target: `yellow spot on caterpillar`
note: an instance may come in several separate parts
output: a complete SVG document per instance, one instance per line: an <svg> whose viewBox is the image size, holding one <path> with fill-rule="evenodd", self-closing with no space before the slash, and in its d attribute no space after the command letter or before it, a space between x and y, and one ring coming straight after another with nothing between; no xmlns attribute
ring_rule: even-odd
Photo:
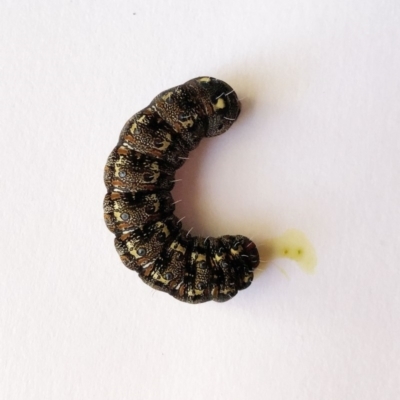
<svg viewBox="0 0 400 400"><path fill-rule="evenodd" d="M161 282L163 284L168 284L169 281L164 278L158 271L156 271L151 274L154 280Z"/></svg>
<svg viewBox="0 0 400 400"><path fill-rule="evenodd" d="M115 210L114 215L114 216L118 222L123 222L125 221L121 218L122 212L116 212Z"/></svg>
<svg viewBox="0 0 400 400"><path fill-rule="evenodd" d="M134 133L137 128L137 123L135 122L131 125L130 130L130 131L133 135Z"/></svg>
<svg viewBox="0 0 400 400"><path fill-rule="evenodd" d="M166 238L170 236L170 232L168 228L163 222L159 221L160 222L157 222L155 226L156 226L156 230L164 233Z"/></svg>
<svg viewBox="0 0 400 400"><path fill-rule="evenodd" d="M221 295L222 294L223 294L227 295L230 294L232 290L227 288L226 288L222 290L220 290Z"/></svg>
<svg viewBox="0 0 400 400"><path fill-rule="evenodd" d="M240 254L243 250L242 246L239 246L237 250L236 250L232 248L231 247L230 251L233 256L240 256Z"/></svg>
<svg viewBox="0 0 400 400"><path fill-rule="evenodd" d="M281 236L268 240L266 246L268 254L261 255L261 259L266 258L268 261L274 258L287 258L296 262L303 271L307 273L313 273L317 264L317 259L315 249L304 233L298 230L292 229L287 231Z"/></svg>
<svg viewBox="0 0 400 400"><path fill-rule="evenodd" d="M179 244L177 245L179 246L173 247L174 246L170 245L170 248L185 255L187 249Z"/></svg>
<svg viewBox="0 0 400 400"><path fill-rule="evenodd" d="M166 101L173 95L173 92L169 92L164 95L162 97L163 100Z"/></svg>
<svg viewBox="0 0 400 400"><path fill-rule="evenodd" d="M194 121L192 119L188 119L188 120L180 122L183 127L185 128L192 127L194 125Z"/></svg>
<svg viewBox="0 0 400 400"><path fill-rule="evenodd" d="M211 78L210 80L210 77L204 77L200 79L198 79L198 82L210 82Z"/></svg>
<svg viewBox="0 0 400 400"><path fill-rule="evenodd" d="M212 104L214 111L218 111L217 110L225 108L225 101L221 96L217 101L217 103L216 104Z"/></svg>
<svg viewBox="0 0 400 400"><path fill-rule="evenodd" d="M153 174L153 178L147 183L152 183L157 182L157 181L159 178L161 174L160 172L156 172Z"/></svg>
<svg viewBox="0 0 400 400"><path fill-rule="evenodd" d="M162 143L162 146L161 147L157 147L157 150L162 152L163 151L167 149L170 145L171 143L170 138L169 140L167 136L166 141L165 139Z"/></svg>

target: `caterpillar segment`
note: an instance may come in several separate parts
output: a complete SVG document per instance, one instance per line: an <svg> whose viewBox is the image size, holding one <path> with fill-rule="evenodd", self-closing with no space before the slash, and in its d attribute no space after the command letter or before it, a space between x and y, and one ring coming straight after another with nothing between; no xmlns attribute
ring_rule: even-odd
<svg viewBox="0 0 400 400"><path fill-rule="evenodd" d="M142 192L150 192L160 190L164 190L168 191L172 190L174 183L175 169L170 165L146 155L137 152L122 145L116 147L109 156L105 169L104 179L107 189L133 193Z"/></svg>
<svg viewBox="0 0 400 400"><path fill-rule="evenodd" d="M180 136L176 134L174 130L151 108L146 108L133 116L125 125L120 135L119 142L125 146L139 153L147 155L155 159L163 161L176 169L180 168L184 163L189 154L189 150Z"/></svg>
<svg viewBox="0 0 400 400"><path fill-rule="evenodd" d="M104 216L107 226L111 232L115 233L127 231L150 223L162 220L176 209L174 203L171 193L167 191L147 192L141 192L137 193L112 191L106 194L104 201Z"/></svg>

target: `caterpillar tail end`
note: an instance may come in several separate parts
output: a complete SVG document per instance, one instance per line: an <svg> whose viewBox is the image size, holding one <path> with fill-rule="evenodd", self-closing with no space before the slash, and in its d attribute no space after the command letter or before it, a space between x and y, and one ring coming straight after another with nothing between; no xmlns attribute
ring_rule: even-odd
<svg viewBox="0 0 400 400"><path fill-rule="evenodd" d="M246 255L249 260L248 262L250 267L254 270L255 269L259 266L260 262L259 253L257 248L254 242L249 239L248 238L244 245L244 255Z"/></svg>

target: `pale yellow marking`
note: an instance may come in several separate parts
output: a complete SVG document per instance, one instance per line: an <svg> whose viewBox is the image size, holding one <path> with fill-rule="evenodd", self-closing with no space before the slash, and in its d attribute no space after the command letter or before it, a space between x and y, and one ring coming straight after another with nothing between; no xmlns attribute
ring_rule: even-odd
<svg viewBox="0 0 400 400"><path fill-rule="evenodd" d="M214 111L218 111L217 110L225 108L225 101L221 96L217 101L217 103L216 104L212 104Z"/></svg>
<svg viewBox="0 0 400 400"><path fill-rule="evenodd" d="M159 171L158 163L156 162L155 162L150 165L150 169L153 171Z"/></svg>
<svg viewBox="0 0 400 400"><path fill-rule="evenodd" d="M153 179L149 182L147 183L153 183L157 181L160 175L160 172L156 172L153 177Z"/></svg>
<svg viewBox="0 0 400 400"><path fill-rule="evenodd" d="M225 294L229 294L233 291L230 289L223 289L225 290L220 290L219 294L220 293Z"/></svg>
<svg viewBox="0 0 400 400"><path fill-rule="evenodd" d="M204 290L194 289L190 289L188 292L188 296L194 296L203 294Z"/></svg>
<svg viewBox="0 0 400 400"><path fill-rule="evenodd" d="M123 170L128 172L125 167L127 163L127 160L125 155L119 155L119 159L118 160L115 164L115 174L118 178L119 180L119 174L120 170Z"/></svg>
<svg viewBox="0 0 400 400"><path fill-rule="evenodd" d="M196 259L195 261L197 262L206 261L206 256L203 254L198 254Z"/></svg>
<svg viewBox="0 0 400 400"><path fill-rule="evenodd" d="M179 121L181 125L185 128L192 127L194 124L194 120L196 120L198 116L199 115L195 114L189 119L184 120L186 121Z"/></svg>
<svg viewBox="0 0 400 400"><path fill-rule="evenodd" d="M122 221L121 215L123 214L120 212L114 212L114 215L118 222L127 222L123 220Z"/></svg>
<svg viewBox="0 0 400 400"><path fill-rule="evenodd" d="M131 255L135 257L135 259L141 258L142 257L138 255L136 251L137 249L138 242L128 241L126 244L128 251Z"/></svg>
<svg viewBox="0 0 400 400"><path fill-rule="evenodd" d="M298 230L292 229L287 231L281 236L268 240L266 247L266 254L260 255L261 259L266 259L269 261L274 258L287 258L296 262L303 271L307 273L313 273L317 264L317 258L315 250L313 246L304 233Z"/></svg>
<svg viewBox="0 0 400 400"><path fill-rule="evenodd" d="M239 246L237 250L236 250L232 248L230 250L232 255L237 256L235 255L240 255L243 251L242 246Z"/></svg>
<svg viewBox="0 0 400 400"><path fill-rule="evenodd" d="M173 92L169 92L164 95L162 97L163 100L166 101L173 95Z"/></svg>
<svg viewBox="0 0 400 400"><path fill-rule="evenodd" d="M121 208L121 206L119 202L117 201L116 200L113 204L114 215L118 214L118 210L122 209Z"/></svg>
<svg viewBox="0 0 400 400"><path fill-rule="evenodd" d="M185 121L180 122L183 127L185 128L192 127L194 124L193 120L190 119Z"/></svg>
<svg viewBox="0 0 400 400"><path fill-rule="evenodd" d="M215 261L216 259L217 263L221 260L223 259L224 255L221 255L215 254L214 259Z"/></svg>
<svg viewBox="0 0 400 400"><path fill-rule="evenodd" d="M155 212L157 212L160 208L160 203L158 199L157 200L157 195L153 194L150 197L149 195L149 200L154 202L153 203L153 204L155 208Z"/></svg>
<svg viewBox="0 0 400 400"><path fill-rule="evenodd" d="M206 261L206 256L204 254L193 252L195 253L191 253L191 260L195 262L204 261Z"/></svg>
<svg viewBox="0 0 400 400"><path fill-rule="evenodd" d="M205 77L198 79L198 82L206 82L206 83L211 81L211 78L209 77Z"/></svg>
<svg viewBox="0 0 400 400"><path fill-rule="evenodd" d="M164 223L159 221L156 225L157 229L157 230L161 228L162 228L161 231L162 232L165 234L165 237L169 237L170 236L170 232L168 228Z"/></svg>
<svg viewBox="0 0 400 400"><path fill-rule="evenodd" d="M157 163L155 162L150 165L150 169L154 172L153 177L153 179L149 182L146 183L152 183L156 182L159 177L162 174L159 172L159 168Z"/></svg>
<svg viewBox="0 0 400 400"><path fill-rule="evenodd" d="M139 117L137 121L141 123L145 121L147 117L148 116L144 115L140 117L140 119Z"/></svg>
<svg viewBox="0 0 400 400"><path fill-rule="evenodd" d="M183 254L185 254L187 249L179 244L178 246L174 247L172 243L169 247L175 251L179 252Z"/></svg>
<svg viewBox="0 0 400 400"><path fill-rule="evenodd" d="M170 232L167 226L165 224L162 230L163 234L164 233L166 238L168 238L170 236Z"/></svg>
<svg viewBox="0 0 400 400"><path fill-rule="evenodd" d="M164 284L166 284L170 281L168 280L167 280L157 271L152 274L153 279L154 279Z"/></svg>
<svg viewBox="0 0 400 400"><path fill-rule="evenodd" d="M116 163L115 166L115 176L119 179L120 179L119 174L120 171L123 170L124 170L124 166L122 165L120 165Z"/></svg>
<svg viewBox="0 0 400 400"><path fill-rule="evenodd" d="M134 133L137 128L137 123L135 122L131 125L130 130L130 131L133 135Z"/></svg>
<svg viewBox="0 0 400 400"><path fill-rule="evenodd" d="M171 134L167 133L165 139L163 141L163 146L161 147L157 147L158 150L163 151L161 150L166 150L170 145L172 141L172 139Z"/></svg>

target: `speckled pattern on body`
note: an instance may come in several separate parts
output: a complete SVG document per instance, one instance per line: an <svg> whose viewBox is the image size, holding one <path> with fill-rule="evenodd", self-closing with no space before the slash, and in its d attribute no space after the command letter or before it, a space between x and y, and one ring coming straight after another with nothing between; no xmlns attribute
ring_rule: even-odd
<svg viewBox="0 0 400 400"><path fill-rule="evenodd" d="M123 127L118 143L107 160L104 176L107 193L104 200L104 216L108 229L116 235L115 246L124 265L138 273L141 279L154 289L163 291L182 301L194 304L212 300L220 302L227 301L252 283L254 269L259 265L259 256L256 246L249 238L239 235L217 237L195 237L182 228L182 224L174 214L175 206L170 192L175 184L175 171L183 165L190 151L196 148L202 138L216 136L225 132L237 118L240 112L240 103L234 90L223 81L209 77L199 77L161 93L144 109L135 114Z"/></svg>

